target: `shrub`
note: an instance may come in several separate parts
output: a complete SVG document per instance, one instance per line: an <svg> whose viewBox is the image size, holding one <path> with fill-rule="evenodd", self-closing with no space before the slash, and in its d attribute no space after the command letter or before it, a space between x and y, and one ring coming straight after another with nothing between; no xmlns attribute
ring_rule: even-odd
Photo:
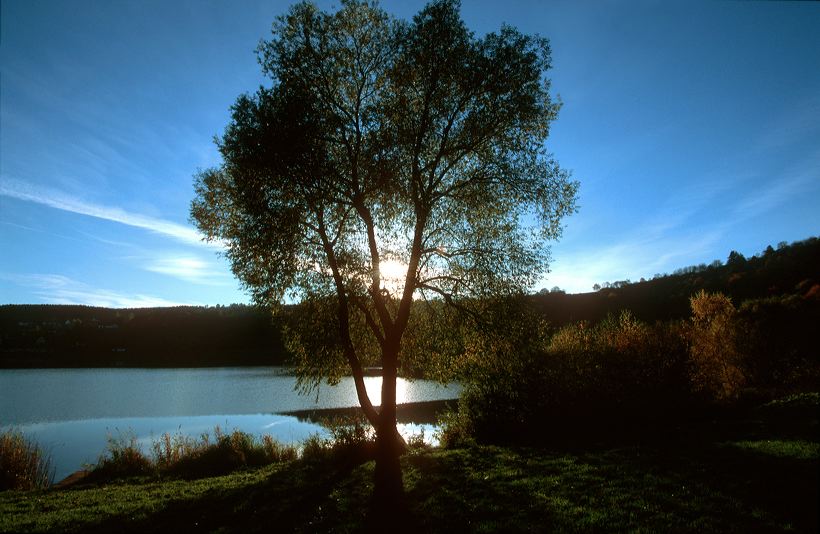
<svg viewBox="0 0 820 534"><path fill-rule="evenodd" d="M738 323L736 319L736 309L728 297L720 293L709 294L702 290L690 299L692 314L692 328L690 338L690 350L692 381L695 390L719 401L736 399L747 378L741 367L742 354L739 348L739 338Z"/></svg>
<svg viewBox="0 0 820 534"><path fill-rule="evenodd" d="M744 301L737 312L740 333L739 347L744 355L743 363L748 382L772 398L803 391L817 391L820 380L820 353L817 349L816 327L820 322L820 300L813 300L796 296L781 296Z"/></svg>
<svg viewBox="0 0 820 534"><path fill-rule="evenodd" d="M376 452L376 434L375 430L362 414L354 416L347 416L334 418L326 423L331 435L328 445L334 458L348 464L356 465L375 458Z"/></svg>
<svg viewBox="0 0 820 534"><path fill-rule="evenodd" d="M266 463L274 463L289 462L298 459L298 452L296 448L292 446L282 444L267 434L262 436L262 447L263 447L266 459Z"/></svg>
<svg viewBox="0 0 820 534"><path fill-rule="evenodd" d="M563 440L586 433L605 435L625 429L624 422L644 422L668 417L682 408L689 396L686 330L680 323L659 323L652 325L641 322L628 312L609 317L595 325L583 322L563 327L553 334L538 316L525 308L508 307L492 335L480 335L468 341L467 347L479 354L473 360L475 369L468 377L457 414L447 416L440 439L444 447L470 443L468 435L481 442L538 442L557 439Z"/></svg>
<svg viewBox="0 0 820 534"><path fill-rule="evenodd" d="M153 440L152 444L153 462L159 470L168 470L174 467L182 460L199 454L210 445L208 433L202 434L199 442L193 438L180 433L173 435L164 432L158 439Z"/></svg>
<svg viewBox="0 0 820 534"><path fill-rule="evenodd" d="M279 443L266 434L258 441L253 435L237 430L226 434L217 426L214 430L214 443L206 432L197 440L182 435L172 436L165 434L159 440L154 442L155 461L161 470L185 477L217 475L248 467L257 467L273 463L293 460L296 456L296 449Z"/></svg>
<svg viewBox="0 0 820 534"><path fill-rule="evenodd" d="M357 416L346 416L334 418L326 423L331 435L334 447L351 447L360 446L375 441L375 431L372 426L362 415Z"/></svg>
<svg viewBox="0 0 820 534"><path fill-rule="evenodd" d="M332 444L329 440L321 438L318 434L312 434L302 443L300 453L300 458L308 462L328 460L332 452Z"/></svg>
<svg viewBox="0 0 820 534"><path fill-rule="evenodd" d="M101 455L93 471L93 478L111 479L152 474L155 470L154 465L143 453L135 435L131 432L121 433L116 437L108 435L106 452Z"/></svg>
<svg viewBox="0 0 820 534"><path fill-rule="evenodd" d="M460 400L459 407L455 410L448 410L442 413L439 417L439 428L436 434L440 446L448 449L468 447L475 444L473 423L474 418L466 401Z"/></svg>
<svg viewBox="0 0 820 534"><path fill-rule="evenodd" d="M9 430L0 434L0 491L12 489L17 490L27 490L48 487L52 482L54 474L50 457L41 450L39 446L28 440L19 431Z"/></svg>
<svg viewBox="0 0 820 534"><path fill-rule="evenodd" d="M169 474L182 477L197 477L223 474L238 469L294 460L297 456L296 448L284 445L266 435L259 440L249 434L237 430L226 434L217 426L214 430L213 441L209 433L204 433L197 439L180 433L173 435L165 433L153 441L151 447L152 455L150 459L143 454L134 436L129 434L117 438L109 437L108 453L101 457L93 472L93 478L100 480L150 474Z"/></svg>
<svg viewBox="0 0 820 534"><path fill-rule="evenodd" d="M425 437L425 433L423 429L420 433L411 435L409 439L407 439L408 452L413 453L420 453L432 450L432 446L426 442Z"/></svg>

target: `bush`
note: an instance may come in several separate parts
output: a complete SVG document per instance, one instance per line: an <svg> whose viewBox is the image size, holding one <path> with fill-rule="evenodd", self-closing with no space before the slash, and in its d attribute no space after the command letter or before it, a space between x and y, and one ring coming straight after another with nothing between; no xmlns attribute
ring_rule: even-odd
<svg viewBox="0 0 820 534"><path fill-rule="evenodd" d="M737 313L741 334L740 345L744 357L743 364L750 384L766 392L770 399L797 392L816 391L820 388L820 353L817 349L816 327L820 322L820 301L798 296L786 296L744 301Z"/></svg>
<svg viewBox="0 0 820 534"><path fill-rule="evenodd" d="M207 433L202 434L198 439L180 434L173 435L166 433L153 441L151 447L152 455L150 459L144 455L133 435L126 434L117 438L109 437L108 453L101 457L93 472L93 479L108 479L153 474L169 474L182 477L195 477L210 476L227 473L238 469L294 460L297 456L296 448L281 444L266 434L259 441L252 435L237 430L226 434L217 426L214 431L214 439Z"/></svg>
<svg viewBox="0 0 820 534"><path fill-rule="evenodd" d="M180 433L173 435L165 433L157 439L153 440L152 445L153 461L157 469L161 470L169 470L173 468L182 461L200 454L210 445L208 433L202 434L199 441L193 438ZM220 427L216 427L217 432Z"/></svg>
<svg viewBox="0 0 820 534"><path fill-rule="evenodd" d="M264 436L258 441L253 435L236 430L230 433L225 433L217 426L214 430L214 443L207 433L201 435L199 440L179 435L171 437L166 434L158 441L154 442L155 461L161 470L185 477L195 477L219 475L243 468L256 467L296 459L296 449L279 443L269 436Z"/></svg>
<svg viewBox="0 0 820 534"><path fill-rule="evenodd" d="M710 294L702 290L690 299L692 314L692 328L690 338L690 353L692 368L692 383L695 390L715 400L722 401L736 399L746 381L746 376L741 366L742 354L739 348L739 331L735 308L730 299L721 293Z"/></svg>
<svg viewBox="0 0 820 534"><path fill-rule="evenodd" d="M593 433L604 435L624 431L629 424L639 424L670 417L685 406L689 396L687 328L679 323L660 323L649 325L637 320L629 311L609 317L596 325L583 322L567 326L552 334L540 317L524 306L507 306L489 335L477 335L466 345L478 355L472 359L475 368L467 378L458 413L447 416L440 438L444 447L470 443L469 435L481 442L536 442L571 439L575 436Z"/></svg>
<svg viewBox="0 0 820 534"><path fill-rule="evenodd" d="M424 430L419 433L411 435L407 440L407 446L408 452L412 454L417 453L429 452L433 449L432 445L428 444L425 439L426 437Z"/></svg>
<svg viewBox="0 0 820 534"><path fill-rule="evenodd" d="M475 444L473 422L474 418L470 414L471 412L466 401L460 400L459 407L455 410L448 410L442 413L439 417L439 428L436 434L440 446L448 449L468 447Z"/></svg>
<svg viewBox="0 0 820 534"><path fill-rule="evenodd" d="M277 463L295 461L298 457L298 453L296 448L292 446L282 444L267 434L262 436L262 447L263 447L266 459L266 463Z"/></svg>
<svg viewBox="0 0 820 534"><path fill-rule="evenodd" d="M332 449L332 442L322 438L317 434L312 434L301 444L300 457L301 459L309 462L324 461L331 457Z"/></svg>
<svg viewBox="0 0 820 534"><path fill-rule="evenodd" d="M155 471L154 466L149 458L144 455L133 433L127 432L115 437L109 434L107 438L107 445L106 452L101 455L92 473L93 479L114 479L151 474Z"/></svg>
<svg viewBox="0 0 820 534"><path fill-rule="evenodd" d="M50 456L46 454L34 443L28 440L19 431L9 430L0 434L0 491L9 490L27 490L47 487L52 483L54 474Z"/></svg>

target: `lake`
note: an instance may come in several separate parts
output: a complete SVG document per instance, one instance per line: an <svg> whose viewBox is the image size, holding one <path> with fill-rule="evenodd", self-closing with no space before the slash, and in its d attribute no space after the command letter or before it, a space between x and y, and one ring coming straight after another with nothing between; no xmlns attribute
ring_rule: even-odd
<svg viewBox="0 0 820 534"><path fill-rule="evenodd" d="M153 439L167 432L197 437L204 432L212 433L217 424L224 432L236 429L255 435L268 434L284 443L296 444L312 434L329 435L323 426L286 412L351 407L358 405L352 378L344 378L338 386L321 385L318 394L300 395L294 389L296 379L287 369L274 367L242 367L238 368L127 369L24 369L0 370L0 427L18 429L52 455L56 482L88 463L94 463L105 448L108 436L116 437L134 434L147 454ZM444 386L425 380L410 381L399 379L396 399L400 403L424 402L457 398L460 391L459 385ZM400 424L400 430L406 437L423 431L429 442L435 427L428 422L408 421ZM375 405L380 399L381 377L365 377L366 387Z"/></svg>

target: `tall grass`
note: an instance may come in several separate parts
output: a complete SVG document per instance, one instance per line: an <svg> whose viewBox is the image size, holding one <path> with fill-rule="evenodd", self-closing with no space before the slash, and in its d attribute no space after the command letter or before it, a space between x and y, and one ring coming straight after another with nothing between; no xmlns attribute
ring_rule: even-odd
<svg viewBox="0 0 820 534"><path fill-rule="evenodd" d="M202 433L198 439L180 433L174 434L165 433L152 441L149 455L143 452L134 436L127 433L116 438L109 437L107 449L94 468L92 477L100 480L145 475L169 475L187 478L223 474L239 469L295 460L298 456L296 447L281 444L266 434L259 439L251 435L237 430L226 434L217 426L212 437L209 433Z"/></svg>
<svg viewBox="0 0 820 534"><path fill-rule="evenodd" d="M0 491L9 489L22 490L27 490L47 487L52 483L54 474L50 456L42 451L38 445L28 440L19 431L9 430L0 434Z"/></svg>
<svg viewBox="0 0 820 534"><path fill-rule="evenodd" d="M93 471L93 478L110 479L151 474L154 470L154 464L144 455L134 433L125 433L115 437L108 435L106 452L100 457Z"/></svg>

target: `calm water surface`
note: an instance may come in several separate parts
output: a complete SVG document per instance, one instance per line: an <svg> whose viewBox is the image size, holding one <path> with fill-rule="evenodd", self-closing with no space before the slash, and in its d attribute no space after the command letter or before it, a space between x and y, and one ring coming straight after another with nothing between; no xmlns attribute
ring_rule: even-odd
<svg viewBox="0 0 820 534"><path fill-rule="evenodd" d="M238 429L255 435L268 434L285 443L298 443L313 434L327 435L324 427L280 413L305 409L350 407L358 405L352 378L346 378L335 388L323 384L318 394L300 395L294 390L295 377L288 375L285 369L273 367L239 368L167 369L44 369L0 370L0 427L12 427L20 430L51 453L55 467L55 480L60 480L86 463L94 462L105 449L107 436L135 435L147 453L152 439L166 432L198 436L204 432L212 432L216 425L227 431ZM456 398L460 390L457 385L443 386L427 381L405 381L400 379L397 389L398 403L438 400ZM427 437L433 436L433 425L411 424L402 425L401 430L406 436L423 431ZM381 378L367 377L366 383L371 399L378 403Z"/></svg>

